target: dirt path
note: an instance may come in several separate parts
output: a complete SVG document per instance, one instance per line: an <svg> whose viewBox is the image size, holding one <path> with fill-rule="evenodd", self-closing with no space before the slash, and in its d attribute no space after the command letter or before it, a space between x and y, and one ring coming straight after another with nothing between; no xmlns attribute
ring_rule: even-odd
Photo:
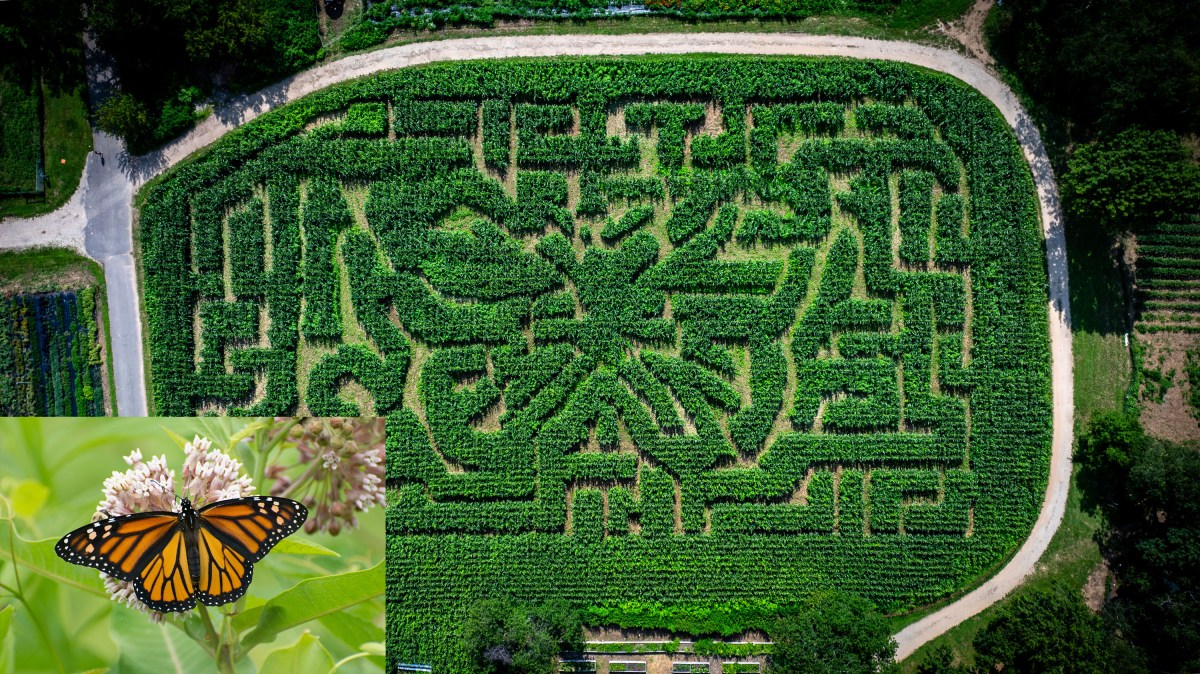
<svg viewBox="0 0 1200 674"><path fill-rule="evenodd" d="M43 247L67 248L81 255L86 255L84 203L86 188L86 168L80 185L67 203L50 213L25 219L11 217L0 220L0 250L18 250ZM94 154L88 157L89 163Z"/></svg>
<svg viewBox="0 0 1200 674"><path fill-rule="evenodd" d="M906 657L923 644L993 604L1021 584L1046 549L1063 516L1070 481L1073 408L1072 357L1065 244L1059 200L1053 172L1037 129L1012 92L979 61L957 53L923 45L850 37L785 34L689 34L518 36L457 39L405 45L347 57L299 74L236 101L218 111L185 136L149 156L123 159L127 179L136 186L218 139L222 134L268 110L334 83L382 71L438 61L566 55L629 55L651 53L678 54L700 52L735 54L839 56L902 61L951 74L974 87L995 103L1016 133L1037 184L1046 243L1050 296L1049 308L1054 410L1051 468L1043 508L1030 535L1007 566L968 595L902 630L896 637L899 644L898 657Z"/></svg>
<svg viewBox="0 0 1200 674"><path fill-rule="evenodd" d="M990 66L996 63L987 48L984 33L984 25L989 12L995 4L995 0L977 0L970 10L959 19L948 23L938 22L937 30L961 43L973 57Z"/></svg>

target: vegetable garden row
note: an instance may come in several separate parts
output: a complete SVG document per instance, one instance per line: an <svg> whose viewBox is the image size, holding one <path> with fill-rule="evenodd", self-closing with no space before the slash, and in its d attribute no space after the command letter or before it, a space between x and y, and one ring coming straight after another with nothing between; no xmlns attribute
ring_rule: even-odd
<svg viewBox="0 0 1200 674"><path fill-rule="evenodd" d="M1200 219L1175 223L1160 223L1138 238L1137 280L1140 313L1137 328L1143 332L1200 332Z"/></svg>
<svg viewBox="0 0 1200 674"><path fill-rule="evenodd" d="M97 326L94 290L88 288L76 291L19 295L0 299L0 371L10 374L0 381L0 416L105 416L100 344Z"/></svg>
<svg viewBox="0 0 1200 674"><path fill-rule="evenodd" d="M408 69L326 89L246 125L146 189L140 219L154 403L159 414L357 414L365 405L388 418L388 653L393 662L435 662L441 672L469 671L457 649L457 625L471 603L485 597L566 598L600 624L722 633L763 626L803 593L831 585L856 591L890 611L928 603L973 581L1015 549L1036 519L1047 478L1051 422L1044 254L1033 182L1011 130L987 99L954 79L898 64L830 59L675 57L463 63Z"/></svg>

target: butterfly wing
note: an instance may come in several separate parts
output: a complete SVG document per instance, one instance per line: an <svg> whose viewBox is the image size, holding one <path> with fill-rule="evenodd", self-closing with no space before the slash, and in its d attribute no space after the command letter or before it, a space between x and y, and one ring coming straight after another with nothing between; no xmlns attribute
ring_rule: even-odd
<svg viewBox="0 0 1200 674"><path fill-rule="evenodd" d="M275 544L301 527L307 518L307 508L292 499L256 496L217 502L199 510L200 529L198 536L199 559L200 563L198 597L203 604L221 605L235 600L243 595L252 578L252 564L261 560Z"/></svg>
<svg viewBox="0 0 1200 674"><path fill-rule="evenodd" d="M165 612L185 611L194 608L196 600L196 590L192 582L190 565L186 549L186 538L182 530L176 528L158 554L154 555L134 583L135 594L139 600L153 610Z"/></svg>
<svg viewBox="0 0 1200 674"><path fill-rule="evenodd" d="M55 552L67 562L96 568L115 578L126 581L137 581L141 572L159 550L164 548L179 524L179 514L171 512L147 512L132 515L103 519L70 532L55 545Z"/></svg>
<svg viewBox="0 0 1200 674"><path fill-rule="evenodd" d="M243 596L252 579L253 569L252 563L219 536L201 525L197 538L199 566L198 599L206 605L217 606L229 603Z"/></svg>
<svg viewBox="0 0 1200 674"><path fill-rule="evenodd" d="M66 535L55 546L56 553L67 562L95 568L114 578L132 583L138 599L154 610L170 612L188 610L195 605L184 536L180 526L180 515L173 512L149 512L104 519L82 527Z"/></svg>

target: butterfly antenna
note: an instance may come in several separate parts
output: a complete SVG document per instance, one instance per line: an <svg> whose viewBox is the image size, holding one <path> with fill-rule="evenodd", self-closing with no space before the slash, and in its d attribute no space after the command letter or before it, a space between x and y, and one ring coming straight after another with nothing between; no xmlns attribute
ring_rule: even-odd
<svg viewBox="0 0 1200 674"><path fill-rule="evenodd" d="M163 492L168 492L172 494L176 500L183 500L179 496L172 491L167 489L165 486L153 479L148 479L148 481L160 487Z"/></svg>

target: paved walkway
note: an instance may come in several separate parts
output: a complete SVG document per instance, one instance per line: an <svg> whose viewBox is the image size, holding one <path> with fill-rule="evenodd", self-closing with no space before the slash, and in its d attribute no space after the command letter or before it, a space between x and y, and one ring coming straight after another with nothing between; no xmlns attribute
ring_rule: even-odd
<svg viewBox="0 0 1200 674"><path fill-rule="evenodd" d="M983 610L1017 587L1030 572L1046 549L1063 516L1070 482L1073 411L1073 381L1066 253L1060 205L1052 170L1037 129L1012 92L980 63L955 52L922 45L850 37L779 34L679 34L523 36L458 39L411 44L347 57L296 75L253 94L235 99L181 138L150 155L120 161L127 183L134 187L219 138L223 133L273 108L334 83L388 70L438 61L564 55L628 55L650 53L677 54L697 52L770 55L823 55L902 61L948 73L970 84L995 103L1016 133L1037 182L1046 241L1050 297L1049 309L1052 362L1054 419L1051 468L1044 505L1031 534L1007 566L975 590L951 604L903 629L896 637L899 644L898 657L905 658L923 644ZM118 196L97 196L102 205L92 209L90 188L86 194L88 217L103 217L100 229L87 235L89 254L94 248L116 257L127 256L129 195L110 174L97 174L97 183L111 186ZM110 276L110 305L137 307L135 285L115 282ZM138 324L122 314L125 329ZM113 272L130 277L131 266ZM114 346L123 327L114 325ZM88 181L92 179L94 162L88 162ZM127 382L118 374L118 389ZM135 410L121 405L122 414ZM116 231L118 224L125 226L124 233Z"/></svg>

